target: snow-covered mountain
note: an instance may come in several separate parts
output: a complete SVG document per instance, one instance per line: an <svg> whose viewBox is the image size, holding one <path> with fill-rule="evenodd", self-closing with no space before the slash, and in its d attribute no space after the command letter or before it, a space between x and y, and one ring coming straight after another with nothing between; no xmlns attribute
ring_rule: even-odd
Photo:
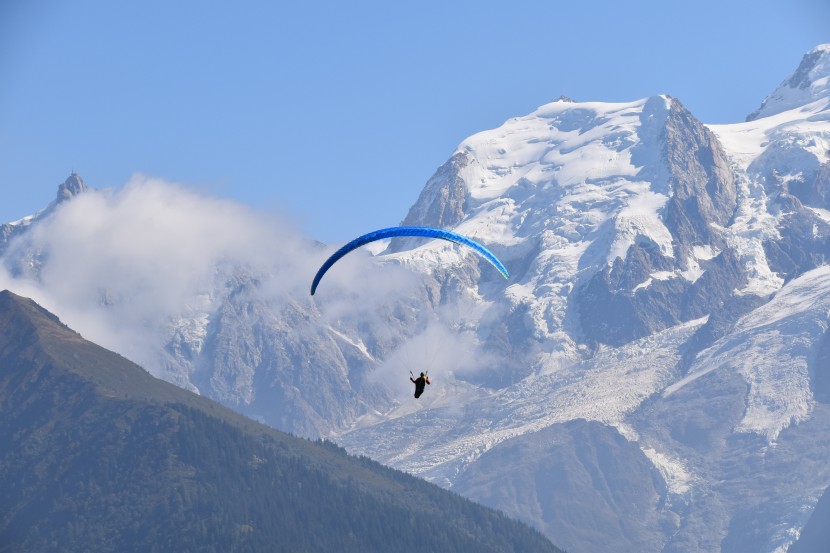
<svg viewBox="0 0 830 553"><path fill-rule="evenodd" d="M571 551L785 551L798 537L830 483L830 298L830 44L809 51L795 72L744 123L705 126L676 99L662 95L626 103L576 102L563 98L465 140L428 182L403 223L450 228L484 243L509 267L509 282L459 246L437 241L402 240L344 258L327 277L313 301L306 293L314 270L332 249L258 229L238 235L251 247L240 252L227 229L249 225L250 216L191 197L169 196L158 183L139 181L101 200L90 190L40 216L2 227L0 285L29 287L40 302L89 337L141 363L157 375L204 394L286 431L331 437L349 449L413 473L532 523L560 546ZM131 222L142 240L163 228L155 244L177 244L175 230L195 202L213 212L208 226L189 225L190 231L217 245L193 262L192 241L168 252L174 271L158 266L136 278L134 269L156 262L158 252L141 257L142 248L109 248L106 267L94 264L108 233ZM433 384L418 402L410 398L406 371L429 368ZM279 262L264 261L258 251L280 247ZM147 208L163 195L163 213ZM171 297L150 309L159 294Z"/></svg>
<svg viewBox="0 0 830 553"><path fill-rule="evenodd" d="M484 241L512 270L508 287L476 273L471 281L484 315L455 325L474 329L481 348L495 358L492 374L458 378L473 385L425 396L416 412L395 412L337 437L348 448L420 475L534 523L564 548L576 551L783 551L796 540L818 499L830 485L830 468L825 464L827 436L828 305L830 194L830 46L821 46L806 55L801 65L745 124L707 126L700 123L676 99L660 96L625 104L554 102L466 140L428 183L405 224L443 224ZM431 244L386 254L410 266L449 266L451 247Z"/></svg>

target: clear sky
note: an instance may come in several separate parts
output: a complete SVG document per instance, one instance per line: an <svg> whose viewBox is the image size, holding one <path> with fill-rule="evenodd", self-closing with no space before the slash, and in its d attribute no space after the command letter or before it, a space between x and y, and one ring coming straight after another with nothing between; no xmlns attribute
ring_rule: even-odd
<svg viewBox="0 0 830 553"><path fill-rule="evenodd" d="M564 95L579 101L628 101L663 93L676 97L704 123L740 122L797 67L803 55L818 44L830 42L830 3L825 0L699 0L695 2L594 0L570 1L320 1L316 2L175 0L0 0L0 222L13 221L45 207L72 169L94 188L118 188L136 172L189 185L207 194L228 198L292 219L311 238L336 244L373 229L400 223L427 180L463 139Z"/></svg>

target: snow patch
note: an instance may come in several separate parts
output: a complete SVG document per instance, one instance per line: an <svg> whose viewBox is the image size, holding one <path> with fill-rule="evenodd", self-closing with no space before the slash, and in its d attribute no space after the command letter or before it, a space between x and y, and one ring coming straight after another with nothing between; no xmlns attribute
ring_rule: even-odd
<svg viewBox="0 0 830 553"><path fill-rule="evenodd" d="M635 184L628 187L628 191L633 191L637 188L642 188L619 211L615 219L616 229L616 235L611 247L606 261L609 265L618 257L625 260L628 250L639 236L645 236L651 238L658 246L663 256L674 257L672 244L673 237L660 216L660 212L667 202L669 198L665 195L653 192L649 189L650 183L640 183L639 187Z"/></svg>
<svg viewBox="0 0 830 553"><path fill-rule="evenodd" d="M721 253L719 249L715 248L710 245L703 245L701 246L694 246L692 250L694 257L698 260L710 260L716 257Z"/></svg>
<svg viewBox="0 0 830 553"><path fill-rule="evenodd" d="M663 478L670 493L678 495L684 495L690 492L694 478L682 461L671 456L660 452L653 448L642 448L643 452L658 470Z"/></svg>
<svg viewBox="0 0 830 553"><path fill-rule="evenodd" d="M359 339L351 339L343 333L330 326L326 326L328 331L353 348L360 352L366 358L376 364L378 361L368 350L364 343Z"/></svg>

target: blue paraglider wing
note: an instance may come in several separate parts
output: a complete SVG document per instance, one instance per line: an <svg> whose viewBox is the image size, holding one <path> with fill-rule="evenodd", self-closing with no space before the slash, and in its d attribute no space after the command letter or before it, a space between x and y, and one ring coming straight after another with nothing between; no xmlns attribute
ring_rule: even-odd
<svg viewBox="0 0 830 553"><path fill-rule="evenodd" d="M351 251L371 242L388 238L402 236L436 238L458 243L469 247L490 262L505 278L509 278L509 274L504 266L493 253L480 244L467 237L447 230L425 227L404 226L387 228L368 233L353 240L342 247L329 257L320 268L314 278L311 287L311 295L314 295L318 285L325 273L341 258Z"/></svg>

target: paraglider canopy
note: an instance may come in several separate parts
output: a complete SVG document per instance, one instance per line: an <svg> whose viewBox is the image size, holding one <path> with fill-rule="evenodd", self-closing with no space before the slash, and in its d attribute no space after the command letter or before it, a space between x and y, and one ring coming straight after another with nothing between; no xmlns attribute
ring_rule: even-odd
<svg viewBox="0 0 830 553"><path fill-rule="evenodd" d="M351 251L371 242L388 238L401 236L422 237L441 239L467 246L491 263L505 278L509 278L509 274L504 266L493 253L477 242L467 237L451 231L427 227L401 226L382 229L365 234L353 240L342 247L329 257L319 269L312 282L310 293L314 295L318 285L326 272L341 258Z"/></svg>

